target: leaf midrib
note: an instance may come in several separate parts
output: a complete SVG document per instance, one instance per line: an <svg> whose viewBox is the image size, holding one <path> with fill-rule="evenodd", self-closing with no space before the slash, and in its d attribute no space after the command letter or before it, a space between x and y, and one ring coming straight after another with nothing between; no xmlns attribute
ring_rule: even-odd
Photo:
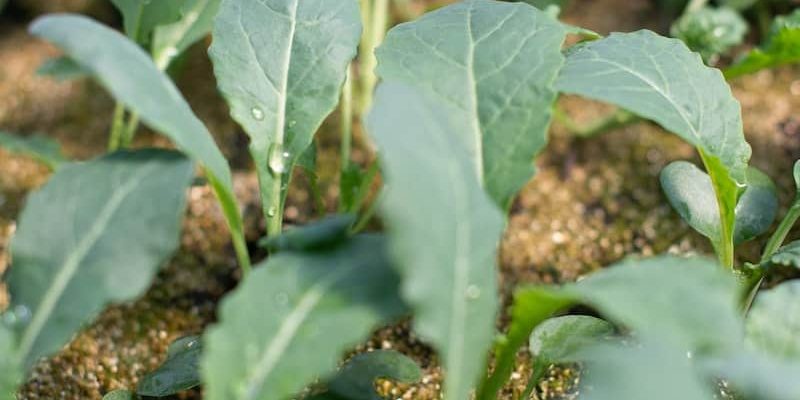
<svg viewBox="0 0 800 400"><path fill-rule="evenodd" d="M107 226L127 196L132 192L144 181L144 177L158 166L153 165L143 169L117 190L98 214L97 218L90 228L87 234L78 244L63 264L36 310L33 318L25 330L20 341L18 353L22 361L27 359L36 341L59 300L79 268L80 264L101 237Z"/></svg>

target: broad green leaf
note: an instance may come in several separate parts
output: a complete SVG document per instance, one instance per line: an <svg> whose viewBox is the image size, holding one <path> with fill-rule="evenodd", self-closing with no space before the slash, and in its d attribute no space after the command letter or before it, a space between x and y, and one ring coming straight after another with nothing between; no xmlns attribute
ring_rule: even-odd
<svg viewBox="0 0 800 400"><path fill-rule="evenodd" d="M268 237L259 244L265 247L272 252L285 251L304 251L321 249L335 246L346 240L350 235L350 228L356 220L356 215L345 214L328 217L314 224L290 229L278 236Z"/></svg>
<svg viewBox="0 0 800 400"><path fill-rule="evenodd" d="M580 296L583 303L591 306L610 319L631 329L635 335L658 339L662 342L692 353L716 353L739 347L742 340L741 321L739 314L739 287L735 278L708 260L697 258L680 258L663 256L649 259L626 261L588 277L566 289Z"/></svg>
<svg viewBox="0 0 800 400"><path fill-rule="evenodd" d="M776 251L768 261L769 264L774 265L782 265L796 268L800 268L800 241L794 241L782 247Z"/></svg>
<svg viewBox="0 0 800 400"><path fill-rule="evenodd" d="M144 150L136 152L119 152L85 163L68 164L62 167L41 190L31 195L19 219L17 230L11 242L12 263L7 281L11 299L11 309L29 316L28 321L14 326L18 337L20 357L27 369L41 357L57 350L66 343L79 328L101 310L107 303L129 300L138 296L144 291L163 262L170 257L178 245L187 188L193 176L193 164L178 153L159 150Z"/></svg>
<svg viewBox="0 0 800 400"><path fill-rule="evenodd" d="M670 164L662 170L660 177L662 187L672 206L690 226L711 240L715 246L719 245L721 234L717 204L711 180L708 175L693 164L683 161L677 161ZM777 192L774 184L770 178L751 166L747 171L748 185L739 199L735 210L736 218L734 237L734 243L738 244L754 238L767 231L775 220L778 206Z"/></svg>
<svg viewBox="0 0 800 400"><path fill-rule="evenodd" d="M529 350L534 359L534 369L532 378L534 382L538 382L551 364L577 362L582 361L578 355L589 346L606 340L612 337L615 332L614 326L604 320L590 316L576 315L568 315L549 319L534 329L530 337Z"/></svg>
<svg viewBox="0 0 800 400"><path fill-rule="evenodd" d="M216 193L234 235L242 232L242 222L233 192L231 172L228 164L207 129L194 114L172 81L155 66L147 54L140 48L120 34L88 18L72 15L58 15L39 18L30 28L31 33L55 44L84 69L91 72L94 76L113 96L139 115L151 128L169 137L182 150L205 167L210 182Z"/></svg>
<svg viewBox="0 0 800 400"><path fill-rule="evenodd" d="M586 351L580 357L586 361L586 369L582 371L581 386L581 400L599 400L645 399L652 400L707 400L713 398L711 390L703 378L697 375L685 351L681 351L655 341L651 341L627 347L622 345L608 344L599 345Z"/></svg>
<svg viewBox="0 0 800 400"><path fill-rule="evenodd" d="M774 20L770 33L763 45L749 53L735 64L724 71L726 78L731 79L763 69L776 67L787 64L800 62L800 10L795 10L792 14L778 17Z"/></svg>
<svg viewBox="0 0 800 400"><path fill-rule="evenodd" d="M13 400L17 387L22 380L22 370L17 360L16 354L16 342L13 334L3 322L7 316L0 313L0 353L3 357L0 357L0 399L5 400Z"/></svg>
<svg viewBox="0 0 800 400"><path fill-rule="evenodd" d="M794 280L784 283L770 290L760 292L756 298L752 308L747 316L746 335L749 344L755 348L775 358L790 360L800 364L800 281Z"/></svg>
<svg viewBox="0 0 800 400"><path fill-rule="evenodd" d="M127 390L119 389L108 393L103 398L103 400L136 400L139 398L132 392Z"/></svg>
<svg viewBox="0 0 800 400"><path fill-rule="evenodd" d="M0 147L12 153L16 153L30 157L44 164L52 170L56 170L63 163L68 160L62 155L59 143L52 139L42 135L35 135L24 137L6 132L0 131Z"/></svg>
<svg viewBox="0 0 800 400"><path fill-rule="evenodd" d="M683 41L692 50L697 52L707 61L721 54L727 53L730 49L742 43L748 28L747 22L741 17L737 11L727 7L716 8L712 7L704 7L699 10L687 13L681 16L671 27L671 35Z"/></svg>
<svg viewBox="0 0 800 400"><path fill-rule="evenodd" d="M389 263L383 238L378 236L357 236L330 250L307 253L282 252L272 256L249 276L235 292L223 301L220 313L220 322L205 334L202 366L206 397L211 400L283 400L297 393L308 384L334 371L344 352L364 339L381 324L393 321L406 311L399 297L399 280Z"/></svg>
<svg viewBox="0 0 800 400"><path fill-rule="evenodd" d="M37 70L37 75L50 77L60 82L72 80L85 77L89 74L79 65L68 57L60 56L62 57L56 57L46 60Z"/></svg>
<svg viewBox="0 0 800 400"><path fill-rule="evenodd" d="M137 387L137 394L142 396L163 397L175 394L179 392L193 388L201 384L200 377L200 360L202 353L202 345L199 337L192 336L179 339L172 343L169 348L166 360L159 368L142 378Z"/></svg>
<svg viewBox="0 0 800 400"><path fill-rule="evenodd" d="M480 374L494 334L498 303L496 261L497 249L503 228L503 218L498 208L480 187L470 155L457 141L461 112L446 104L427 98L413 87L398 83L384 83L378 87L373 108L367 119L367 129L378 144L387 182L381 210L387 225L392 253L403 278L403 296L415 311L414 330L438 350L446 377L444 388L445 399L467 399Z"/></svg>
<svg viewBox="0 0 800 400"><path fill-rule="evenodd" d="M493 400L497 398L498 390L503 386L513 370L518 350L522 347L529 338L533 329L556 313L578 302L578 298L555 287L534 286L517 289L511 309L511 320L507 335L498 341L495 351L495 367L492 373L479 389L477 399L482 400Z"/></svg>
<svg viewBox="0 0 800 400"><path fill-rule="evenodd" d="M727 357L702 362L702 366L708 376L716 379L723 378L740 394L747 397L736 397L757 400L795 400L800 398L800 382L797 378L800 374L800 363L770 358L763 355L745 352L740 352Z"/></svg>
<svg viewBox="0 0 800 400"><path fill-rule="evenodd" d="M546 144L553 100L557 97L552 85L563 62L561 49L566 33L560 23L529 5L518 3L506 3L484 0L465 0L427 14L413 22L400 25L390 30L384 42L377 51L378 63L377 74L385 81L401 82L416 87L436 102L451 104L459 125L453 126L451 142L459 141L465 148L479 182L501 208L506 209L518 191L534 174L533 158Z"/></svg>
<svg viewBox="0 0 800 400"><path fill-rule="evenodd" d="M630 33L615 33L606 38L581 45L570 51L557 83L558 90L612 103L657 123L697 147L714 186L722 221L722 234L727 252L723 256L724 261L732 263L732 249L735 208L740 188L746 184L746 172L751 150L744 138L740 106L719 71L705 66L699 56L693 53L679 40L665 38L647 30Z"/></svg>
<svg viewBox="0 0 800 400"><path fill-rule="evenodd" d="M187 0L110 0L119 10L123 17L124 28L126 35L134 41L142 45L148 45L151 40L151 35L158 26L170 24L176 22L181 16L181 10L182 4Z"/></svg>
<svg viewBox="0 0 800 400"><path fill-rule="evenodd" d="M233 117L244 129L250 137L250 148L259 177L263 208L270 227L271 221L282 218L282 200L295 163L312 142L315 133L337 104L348 65L355 55L361 32L360 14L356 0L223 0L215 23L212 46L210 52L220 90L227 100Z"/></svg>
<svg viewBox="0 0 800 400"><path fill-rule="evenodd" d="M192 45L207 35L213 27L214 19L217 14L221 0L182 0L181 17L177 22L156 27L154 31L152 50L153 58L157 66L165 71L175 57L182 53Z"/></svg>
<svg viewBox="0 0 800 400"><path fill-rule="evenodd" d="M340 397L350 400L383 400L384 398L375 392L375 380L380 379L387 379L402 383L414 383L421 379L423 373L414 361L401 353L390 350L378 350L371 352L359 354L350 359L335 376L328 385L329 390Z"/></svg>

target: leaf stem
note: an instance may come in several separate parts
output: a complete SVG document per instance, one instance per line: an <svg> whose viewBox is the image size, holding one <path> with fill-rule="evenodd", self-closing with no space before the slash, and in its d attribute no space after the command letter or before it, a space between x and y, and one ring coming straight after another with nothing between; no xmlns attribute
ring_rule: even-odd
<svg viewBox="0 0 800 400"><path fill-rule="evenodd" d="M247 277L252 268L248 250L247 248L242 219L239 209L233 194L229 192L213 174L207 172L206 176L218 200L229 227L236 256L244 277Z"/></svg>
<svg viewBox="0 0 800 400"><path fill-rule="evenodd" d="M340 193L344 193L344 184L347 171L350 165L352 144L353 128L353 95L352 72L352 67L349 67L343 88L341 106L341 121L340 128L341 132L340 153ZM343 211L344 205L340 200L339 205L339 212Z"/></svg>
<svg viewBox="0 0 800 400"><path fill-rule="evenodd" d="M770 238L766 246L761 259L762 263L770 259L781 246L785 240L789 232L800 216L800 195L797 195L792 205L774 233Z"/></svg>
<svg viewBox="0 0 800 400"><path fill-rule="evenodd" d="M377 77L374 70L377 64L377 60L375 54L375 50L379 44L383 41L387 29L389 9L389 0L362 0L362 13L365 17L365 25L367 27L362 38L360 53L360 66L359 70L361 77L361 95L359 107L360 114L364 114L372 103L373 92L377 82Z"/></svg>
<svg viewBox="0 0 800 400"><path fill-rule="evenodd" d="M131 112L128 120L125 126L125 128L120 139L120 144L122 148L128 148L132 143L134 137L138 128L139 122L139 116L136 112Z"/></svg>
<svg viewBox="0 0 800 400"><path fill-rule="evenodd" d="M553 112L553 117L569 131L577 137L584 139L592 138L607 132L637 123L644 119L624 109L619 109L610 115L596 120L587 125L583 126L579 125L573 120L560 108L556 107Z"/></svg>
<svg viewBox="0 0 800 400"><path fill-rule="evenodd" d="M125 116L125 107L121 102L117 102L114 110L112 123L109 138L108 149L109 153L118 150L121 145L121 140L125 126L124 122Z"/></svg>
<svg viewBox="0 0 800 400"><path fill-rule="evenodd" d="M372 203L370 203L366 210L362 213L358 220L350 230L351 234L355 234L360 232L365 229L368 224L376 212L385 192L382 190L376 197Z"/></svg>

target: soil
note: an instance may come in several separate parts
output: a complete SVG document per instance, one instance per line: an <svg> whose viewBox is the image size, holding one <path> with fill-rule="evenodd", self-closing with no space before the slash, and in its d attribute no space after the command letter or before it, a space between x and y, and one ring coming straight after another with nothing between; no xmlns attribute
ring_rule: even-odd
<svg viewBox="0 0 800 400"><path fill-rule="evenodd" d="M671 253L712 253L708 242L692 230L670 209L659 188L658 173L668 162L679 159L698 160L693 148L650 123L638 123L593 139L576 139L556 124L552 129L551 142L538 161L539 174L524 188L514 204L502 245L500 265L501 289L507 304L512 289L519 284L570 282L626 257ZM21 399L99 399L109 390L134 387L138 378L161 362L169 343L183 336L197 334L214 321L217 301L237 284L239 278L223 217L208 187L191 187L180 251L165 267L142 300L109 307L57 355L40 363L21 392ZM26 17L20 9L39 11L24 1L16 3L16 12L0 20L0 129L27 134L42 132L58 141L69 158L86 159L104 153L113 102L98 86L85 80L59 83L34 75L40 63L58 52L50 46L30 37L25 31ZM762 72L733 82L734 94L742 104L747 138L753 147L753 164L775 179L785 206L794 194L791 167L800 154L800 116L793 113L800 108L800 75L795 68ZM233 166L236 191L245 214L248 239L252 244L265 232L259 213L257 184L247 152L247 140L218 95L203 44L191 50L178 77L179 86L200 118L206 123ZM634 30L644 27L664 32L667 21L648 0L576 0L564 11L567 21L601 32ZM25 195L45 183L50 173L36 162L0 150L0 274L10 263L7 250ZM377 331L360 349L393 348L415 357L424 368L425 376L419 385L397 386L382 382L381 388L393 398L428 400L439 399L442 378L433 353L410 332L409 321ZM319 134L321 185L331 212L337 196L337 122L334 114ZM303 177L297 175L286 212L288 224L304 223L316 217ZM555 368L541 387L545 398L575 398L576 371ZM588 122L611 111L610 107L568 96L559 104L578 121ZM527 383L531 362L523 353L502 399L517 399ZM171 146L167 140L142 128L135 146ZM738 254L742 261L755 259L763 241L746 244ZM353 159L363 163L372 156L362 137ZM200 399L200 391L190 391L175 398ZM7 296L0 286L0 310L7 304ZM416 2L407 12L423 8Z"/></svg>

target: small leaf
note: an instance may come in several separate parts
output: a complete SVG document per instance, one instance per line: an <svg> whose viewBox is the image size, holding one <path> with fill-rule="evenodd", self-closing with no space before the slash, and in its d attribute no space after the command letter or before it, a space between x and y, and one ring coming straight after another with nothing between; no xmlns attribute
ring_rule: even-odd
<svg viewBox="0 0 800 400"><path fill-rule="evenodd" d="M323 249L335 246L346 240L350 235L350 228L356 220L356 216L349 214L328 217L314 224L306 226L289 229L279 236L264 238L259 244L272 252L289 251L303 251Z"/></svg>
<svg viewBox="0 0 800 400"><path fill-rule="evenodd" d="M649 341L638 345L627 347L617 344L607 344L599 345L585 351L580 357L586 361L586 367L581 380L581 400L593 400L647 399L652 400L705 400L713 398L712 394L704 380L696 374L690 360L684 352L655 341Z"/></svg>
<svg viewBox="0 0 800 400"><path fill-rule="evenodd" d="M677 161L670 164L662 170L660 177L662 187L671 205L691 227L710 239L716 247L721 239L720 233L719 214L711 180L707 175L693 164L683 161ZM738 244L754 238L769 230L776 217L778 205L777 192L774 184L770 178L751 166L748 170L748 186L737 202L735 217L734 243Z"/></svg>
<svg viewBox="0 0 800 400"><path fill-rule="evenodd" d="M124 27L126 35L134 41L142 45L149 45L152 32L159 26L174 23L180 18L182 3L186 0L110 0L119 10L122 14L123 18Z"/></svg>
<svg viewBox="0 0 800 400"><path fill-rule="evenodd" d="M714 187L722 220L722 234L725 250L731 250L735 220L735 209L740 189L744 187L751 150L744 138L740 105L719 71L708 67L679 40L665 38L647 30L630 33L613 33L609 37L581 45L570 51L557 83L557 88L562 91L612 103L655 122L697 147ZM726 252L722 258L727 262L731 255Z"/></svg>
<svg viewBox="0 0 800 400"><path fill-rule="evenodd" d="M458 143L460 110L455 110L448 104L430 100L412 87L401 83L387 82L379 85L372 110L367 119L367 130L377 142L386 174L387 185L381 210L386 223L391 246L391 253L403 278L403 297L414 309L414 330L437 349L447 378L444 387L445 400L467 399L482 371L488 350L493 339L498 305L496 260L497 249L503 228L503 218L498 208L481 188L469 152Z"/></svg>
<svg viewBox="0 0 800 400"><path fill-rule="evenodd" d="M219 9L221 0L182 0L181 13L181 18L172 24L157 26L154 32L152 50L153 58L156 64L160 69L165 70L178 55L182 53L192 45L206 36L212 29L215 17Z"/></svg>
<svg viewBox="0 0 800 400"><path fill-rule="evenodd" d="M535 328L530 337L529 350L534 359L534 370L532 378L534 382L538 382L551 364L577 362L582 361L578 355L589 346L605 340L614 335L615 329L613 325L601 319L589 316L575 315L569 315L549 319Z"/></svg>
<svg viewBox="0 0 800 400"><path fill-rule="evenodd" d="M44 164L52 170L56 170L63 163L68 160L62 155L59 143L48 137L40 135L35 135L24 137L19 136L6 132L0 131L0 147L12 153L16 153L30 157Z"/></svg>
<svg viewBox="0 0 800 400"><path fill-rule="evenodd" d="M770 259L768 264L775 265L780 265L797 268L800 268L800 241L795 241L781 247L780 249L776 251Z"/></svg>
<svg viewBox="0 0 800 400"><path fill-rule="evenodd" d="M379 62L377 73L384 81L399 82L415 87L436 102L451 104L455 113L450 141L457 141L465 148L479 182L501 209L508 209L514 196L535 173L533 159L546 144L552 105L557 95L552 86L564 60L561 49L566 33L560 22L529 5L482 0L465 0L431 12L413 22L399 25L389 31L385 40L376 53Z"/></svg>
<svg viewBox="0 0 800 400"><path fill-rule="evenodd" d="M79 64L67 57L61 56L46 60L36 71L37 75L50 77L57 81L62 82L76 79L86 77L89 73L80 66Z"/></svg>
<svg viewBox="0 0 800 400"><path fill-rule="evenodd" d="M724 70L726 78L731 79L767 68L772 68L787 64L800 62L800 10L795 10L792 14L777 17L773 22L769 35L763 45L752 51L732 66Z"/></svg>
<svg viewBox="0 0 800 400"><path fill-rule="evenodd" d="M718 8L710 7L704 7L696 11L685 13L671 27L671 35L683 41L693 51L697 52L707 61L716 56L727 53L730 49L742 43L748 28L747 22L733 9L725 7Z"/></svg>
<svg viewBox="0 0 800 400"><path fill-rule="evenodd" d="M137 396L132 392L127 390L120 389L107 393L103 398L103 400L138 400L138 396Z"/></svg>
<svg viewBox="0 0 800 400"><path fill-rule="evenodd" d="M135 152L118 152L89 162L66 165L59 170L41 190L31 195L19 219L18 227L11 243L12 266L7 277L12 309L17 313L19 321L14 328L19 336L19 354L26 368L30 368L39 358L61 348L83 324L92 318L108 303L133 299L141 294L164 261L169 258L178 246L186 192L193 175L193 164L178 153L159 150L144 150Z"/></svg>
<svg viewBox="0 0 800 400"><path fill-rule="evenodd" d="M324 119L332 112L338 102L348 66L355 55L361 33L361 21L357 0L223 0L215 24L210 54L220 90L229 104L232 116L244 129L250 138L250 151L254 159L259 178L263 210L269 222L282 217L280 210L291 173L300 156L309 146Z"/></svg>
<svg viewBox="0 0 800 400"><path fill-rule="evenodd" d="M746 336L749 344L774 358L794 361L800 364L800 281L795 280L783 283L772 289L760 292L756 298L752 308L748 314L746 326Z"/></svg>
<svg viewBox="0 0 800 400"><path fill-rule="evenodd" d="M0 313L0 354L3 354L0 358L0 399L14 399L17 388L23 377L22 369L17 360L16 351L16 341L12 332L6 325L7 315Z"/></svg>
<svg viewBox="0 0 800 400"><path fill-rule="evenodd" d="M39 18L30 26L30 32L34 35L49 41L61 48L69 57L94 76L113 96L139 115L153 129L169 137L182 150L205 167L209 180L217 195L233 234L242 233L242 222L233 192L232 179L229 165L206 128L194 114L172 81L154 65L149 56L140 48L117 32L87 18L74 15L56 15Z"/></svg>
<svg viewBox="0 0 800 400"><path fill-rule="evenodd" d="M285 252L270 256L266 263L257 269L222 303L219 323L206 332L202 366L206 397L211 400L282 400L294 395L311 382L334 371L343 353L364 339L378 326L393 321L407 311L399 296L399 279L392 270L385 252L385 242L381 236L356 236L332 249L301 253Z"/></svg>
<svg viewBox="0 0 800 400"><path fill-rule="evenodd" d="M328 385L329 390L340 397L350 400L383 400L384 398L378 395L375 390L375 381L380 378L408 384L418 382L422 377L422 371L413 360L399 352L388 350L379 350L357 355L350 359L334 377Z"/></svg>
<svg viewBox="0 0 800 400"><path fill-rule="evenodd" d="M199 337L192 336L179 339L170 345L166 360L159 368L142 378L137 387L137 393L142 396L163 397L175 394L179 392L193 388L201 384L200 371L200 360L202 353L202 345Z"/></svg>

